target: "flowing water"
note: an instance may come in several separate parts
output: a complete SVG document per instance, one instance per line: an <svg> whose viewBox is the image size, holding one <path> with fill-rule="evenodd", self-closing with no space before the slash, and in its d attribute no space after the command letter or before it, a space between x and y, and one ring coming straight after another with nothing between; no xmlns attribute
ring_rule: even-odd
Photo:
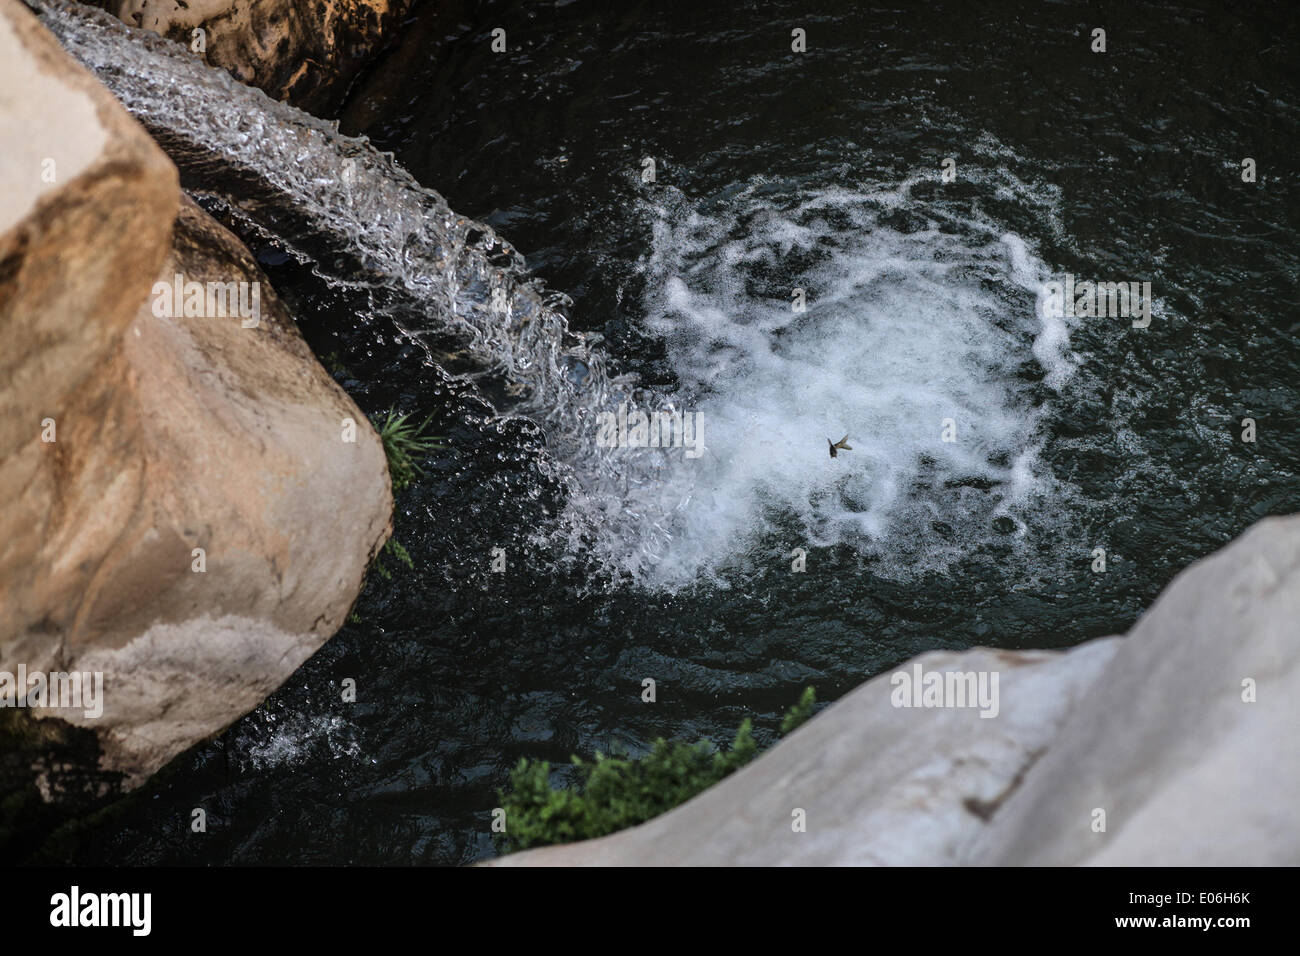
<svg viewBox="0 0 1300 956"><path fill-rule="evenodd" d="M271 699L212 743L184 755L71 850L77 859L138 862L463 862L491 853L488 825L496 791L517 759L646 747L657 735L724 740L751 714L765 740L805 683L827 701L913 654L938 647L1060 647L1126 628L1175 572L1266 515L1298 511L1296 150L1300 106L1286 50L1299 31L1281 7L1210 17L1187 5L1135 4L1099 25L1090 4L935 6L929 12L786 4L591 4L427 4L405 25L399 47L354 91L341 125L370 143L243 90L175 48L56 8L46 20L176 155L186 183L251 244L315 348L367 412L396 406L431 416L452 447L429 461L427 480L398 499L397 534L417 563L367 587L359 615ZM599 448L597 416L620 405L699 412L704 454ZM1151 282L1151 321L1054 315L1043 285L1068 273L1084 279ZM211 831L196 845L185 824L191 807L207 807ZM1109 52L1088 51L1092 26L1108 28ZM808 53L790 52L791 28L807 29ZM847 433L852 449L830 459L825 443ZM641 703L642 678L657 680L659 702ZM493 547L505 549L507 574L488 570ZM339 684L355 678L358 702L340 703ZM491 52L493 28L506 29L508 53ZM1258 182L1240 181L1245 156L1257 161ZM1242 418L1256 421L1257 442L1241 441Z"/></svg>

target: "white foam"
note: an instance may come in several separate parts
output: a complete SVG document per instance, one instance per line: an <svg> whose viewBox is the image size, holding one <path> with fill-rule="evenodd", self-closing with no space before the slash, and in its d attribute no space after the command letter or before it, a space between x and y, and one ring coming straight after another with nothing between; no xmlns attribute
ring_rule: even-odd
<svg viewBox="0 0 1300 956"><path fill-rule="evenodd" d="M1021 288L1034 291L1036 295L1035 313L1041 326L1033 342L1032 353L1046 372L1046 383L1057 391L1072 377L1077 366L1077 360L1068 353L1069 329L1064 318L1053 314L1047 307L1049 299L1047 288L1049 277L1042 262L1031 254L1024 240L1009 232L1002 237L1010 252L1011 277Z"/></svg>
<svg viewBox="0 0 1300 956"><path fill-rule="evenodd" d="M1023 532L1026 513L1056 495L1055 483L1038 461L1042 411L1022 366L1037 363L1041 379L1058 391L1075 369L1065 321L1044 319L1035 297L1049 271L1028 242L976 211L954 211L946 201L917 199L919 176L898 186L819 189L791 198L758 181L714 209L701 210L672 192L653 208L653 249L644 262L646 324L666 340L670 359L682 385L675 404L704 411L707 453L697 461L679 460L656 482L634 486L629 507L641 514L671 511L670 538L655 555L611 555L649 584L672 588L711 575L738 560L776 561L786 549L842 544L897 559L896 568L937 565L992 537L991 518L1010 514ZM831 460L826 443L847 433L852 449ZM798 315L790 305L794 287L807 290L808 311ZM941 441L945 418L956 423L957 442ZM935 534L935 521L948 525L952 533Z"/></svg>

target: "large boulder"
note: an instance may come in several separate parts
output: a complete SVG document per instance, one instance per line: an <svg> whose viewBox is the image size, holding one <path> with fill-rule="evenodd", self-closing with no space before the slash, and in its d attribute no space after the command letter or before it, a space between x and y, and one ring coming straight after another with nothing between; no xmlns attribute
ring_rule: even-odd
<svg viewBox="0 0 1300 956"><path fill-rule="evenodd" d="M362 584L365 568L388 534L392 498L383 446L360 411L316 362L280 301L239 241L178 192L176 171L133 120L15 1L0 0L0 90L24 91L18 112L5 112L3 164L8 183L0 223L0 493L0 672L103 674L102 715L80 708L19 708L29 719L58 719L96 734L103 766L135 785L178 752L225 727L273 691L342 624ZM185 282L234 296L190 297ZM47 158L56 160L53 183L40 179ZM179 280L182 300L166 302ZM187 300L204 314L185 316Z"/></svg>
<svg viewBox="0 0 1300 956"><path fill-rule="evenodd" d="M245 83L261 88L269 95L321 116L331 112L347 91L348 86L379 49L405 14L411 0L187 0L91 0L92 5L101 7L131 25L141 27L194 49L210 65L224 68ZM196 30L202 31L200 44L196 42Z"/></svg>
<svg viewBox="0 0 1300 956"><path fill-rule="evenodd" d="M1103 638L1066 651L929 653L862 685L749 766L677 809L638 827L597 840L509 855L494 865L811 865L844 864L959 865L1300 865L1300 751L1293 745L1300 718L1300 517L1266 519L1225 549L1182 572L1125 638ZM914 676L918 665L922 672L999 674L998 714L984 718L976 707L894 707L902 673ZM806 816L806 833L793 828L795 810Z"/></svg>
<svg viewBox="0 0 1300 956"><path fill-rule="evenodd" d="M1229 546L1180 573L1133 628L1117 654L1038 763L970 851L973 863L1040 865L1300 865L1300 603L1300 516L1262 520ZM1105 812L1105 831L1093 829L1098 810Z"/></svg>

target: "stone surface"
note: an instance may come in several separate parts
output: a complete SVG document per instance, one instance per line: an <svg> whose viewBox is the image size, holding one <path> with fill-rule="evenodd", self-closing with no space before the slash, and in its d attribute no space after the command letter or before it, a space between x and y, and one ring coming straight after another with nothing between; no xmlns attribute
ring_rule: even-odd
<svg viewBox="0 0 1300 956"><path fill-rule="evenodd" d="M33 426L114 347L143 296L122 278L153 276L165 257L178 204L178 176L170 161L94 77L74 63L28 11L14 0L4 0L0 21L0 168L6 186L0 193L0 314L3 318L4 346L0 350L0 462L33 439ZM86 321L86 310L93 310L97 321Z"/></svg>
<svg viewBox="0 0 1300 956"><path fill-rule="evenodd" d="M1064 652L998 652L930 653L915 660L927 670L999 671L1000 714L987 719L970 709L908 709L891 706L891 674L880 675L833 705L748 767L663 817L599 840L511 855L494 865L951 865L1297 865L1300 853L1300 624L1300 517L1263 520L1233 544L1181 573L1125 638L1104 638ZM792 832L792 809L807 811L807 833ZM1243 701L1245 679L1255 680L1257 702ZM1105 810L1105 832L1094 831L1095 809Z"/></svg>
<svg viewBox="0 0 1300 956"><path fill-rule="evenodd" d="M395 29L409 6L409 0L187 0L92 0L94 4L132 25L142 27L193 49L196 28L204 31L204 58L207 63L227 70L240 80L317 115L327 115L347 92L347 87Z"/></svg>
<svg viewBox="0 0 1300 956"><path fill-rule="evenodd" d="M1300 516L1262 520L1225 549L1181 572L1131 631L1121 649L1049 749L971 851L976 863L1043 865L1300 865L1300 554ZM1106 832L1094 833L1090 825L1095 807L1106 811ZM1255 681L1256 703L1243 701L1243 680Z"/></svg>
<svg viewBox="0 0 1300 956"><path fill-rule="evenodd" d="M344 622L369 562L388 534L392 498L383 446L360 411L316 362L289 316L241 243L177 191L176 171L125 112L12 0L0 0L0 87L12 90L45 83L72 106L53 124L31 114L5 132L21 149L14 182L38 193L33 201L8 201L0 239L0 334L6 343L0 402L0 672L99 671L104 674L104 713L86 718L80 709L23 709L34 719L58 718L96 733L103 765L135 785L181 750L227 726L273 691ZM172 284L177 273L192 282L259 283L260 316L250 328L239 314L180 317L156 314L155 282ZM30 162L49 154L61 158L56 182L39 188ZM342 441L344 419L356 422L356 442ZM55 442L41 440L45 418L55 420ZM194 548L204 551L205 571L194 571Z"/></svg>

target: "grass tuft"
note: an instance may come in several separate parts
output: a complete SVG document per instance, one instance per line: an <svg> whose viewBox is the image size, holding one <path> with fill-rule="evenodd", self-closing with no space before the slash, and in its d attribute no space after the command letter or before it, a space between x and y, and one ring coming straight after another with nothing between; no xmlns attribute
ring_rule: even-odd
<svg viewBox="0 0 1300 956"><path fill-rule="evenodd" d="M394 408L383 415L374 415L370 419L381 439L386 456L394 496L411 486L424 472L418 460L434 451L446 448L440 437L426 434L430 418L417 425L411 419L411 415L399 415ZM372 568L386 581L392 581L392 573L383 560L385 556L391 556L409 569L414 569L414 561L405 547L394 536L389 538L372 563ZM360 617L354 612L348 622L360 623Z"/></svg>
<svg viewBox="0 0 1300 956"><path fill-rule="evenodd" d="M417 425L412 422L410 415L399 415L395 409L390 409L382 421L374 422L383 444L388 463L394 495L408 488L424 472L417 460L433 451L445 448L440 437L426 434L430 418Z"/></svg>

